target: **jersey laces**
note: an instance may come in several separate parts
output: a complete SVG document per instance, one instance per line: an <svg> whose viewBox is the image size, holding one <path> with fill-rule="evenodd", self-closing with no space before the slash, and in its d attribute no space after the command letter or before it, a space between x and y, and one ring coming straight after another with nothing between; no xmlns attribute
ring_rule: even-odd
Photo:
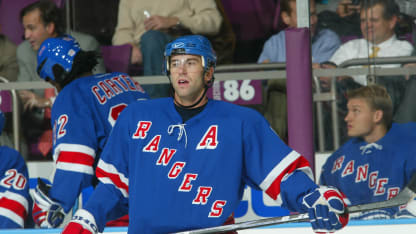
<svg viewBox="0 0 416 234"><path fill-rule="evenodd" d="M180 141L184 133L185 137L185 149L187 146L187 136L185 126L187 124L172 124L171 126L170 124L167 131L169 135L173 135L172 134L175 128L179 128L179 131L177 141Z"/></svg>
<svg viewBox="0 0 416 234"><path fill-rule="evenodd" d="M379 150L382 150L383 148L383 146L379 144L375 143L369 143L369 144L362 146L360 146L361 153L362 155L367 154L368 154L372 153L372 148Z"/></svg>

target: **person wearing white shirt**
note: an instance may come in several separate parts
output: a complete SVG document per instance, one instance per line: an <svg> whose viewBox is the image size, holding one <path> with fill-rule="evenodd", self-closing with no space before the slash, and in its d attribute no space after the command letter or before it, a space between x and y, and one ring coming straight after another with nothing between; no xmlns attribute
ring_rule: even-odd
<svg viewBox="0 0 416 234"><path fill-rule="evenodd" d="M361 9L360 13L361 23L360 27L362 32L363 38L349 41L342 45L334 54L329 61L338 66L345 61L352 59L363 58L409 56L413 52L413 47L409 42L398 40L394 30L398 20L399 8L394 0L376 0L369 2L364 0L361 4ZM362 85L367 85L367 78L363 76L354 76L354 81ZM387 64L385 65L376 65L380 67L399 67L399 64ZM330 68L335 66L328 65L323 66Z"/></svg>
<svg viewBox="0 0 416 234"><path fill-rule="evenodd" d="M348 60L353 59L372 57L387 57L406 56L410 56L413 50L412 46L409 42L396 39L398 38L393 34L386 40L378 44L374 44L366 39L365 38L352 40L347 42L340 47L333 55L330 60L332 62L339 65ZM367 80L365 75L358 75L353 77L356 82L362 85L367 85ZM386 64L382 65L374 65L380 67L399 67L401 64ZM376 52L377 48L379 48L377 54ZM361 66L352 66L355 67L363 67ZM375 53L377 55L370 56Z"/></svg>

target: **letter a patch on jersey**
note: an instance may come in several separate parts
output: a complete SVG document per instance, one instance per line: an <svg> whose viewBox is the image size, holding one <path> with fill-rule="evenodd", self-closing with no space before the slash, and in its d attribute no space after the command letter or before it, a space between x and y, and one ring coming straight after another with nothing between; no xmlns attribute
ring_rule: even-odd
<svg viewBox="0 0 416 234"><path fill-rule="evenodd" d="M206 132L201 140L198 144L196 148L197 150L204 149L214 149L217 147L218 143L218 127L217 125L213 125L209 127L209 128Z"/></svg>

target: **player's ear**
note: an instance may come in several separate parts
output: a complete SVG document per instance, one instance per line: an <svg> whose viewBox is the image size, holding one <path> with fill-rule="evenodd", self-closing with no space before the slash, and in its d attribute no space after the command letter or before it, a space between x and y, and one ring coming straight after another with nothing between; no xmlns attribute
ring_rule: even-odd
<svg viewBox="0 0 416 234"><path fill-rule="evenodd" d="M206 71L204 77L205 84L209 84L213 78L214 70L214 69L215 68L211 67L207 70Z"/></svg>
<svg viewBox="0 0 416 234"><path fill-rule="evenodd" d="M374 113L374 122L378 123L382 122L383 116L384 114L382 110L376 110Z"/></svg>

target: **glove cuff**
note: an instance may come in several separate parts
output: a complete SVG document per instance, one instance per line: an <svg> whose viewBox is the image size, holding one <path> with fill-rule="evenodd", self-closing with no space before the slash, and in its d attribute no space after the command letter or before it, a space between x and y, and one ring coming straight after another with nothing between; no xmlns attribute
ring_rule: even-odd
<svg viewBox="0 0 416 234"><path fill-rule="evenodd" d="M71 221L79 224L90 231L95 234L98 233L98 230L94 216L91 213L84 209L79 209L74 215Z"/></svg>

